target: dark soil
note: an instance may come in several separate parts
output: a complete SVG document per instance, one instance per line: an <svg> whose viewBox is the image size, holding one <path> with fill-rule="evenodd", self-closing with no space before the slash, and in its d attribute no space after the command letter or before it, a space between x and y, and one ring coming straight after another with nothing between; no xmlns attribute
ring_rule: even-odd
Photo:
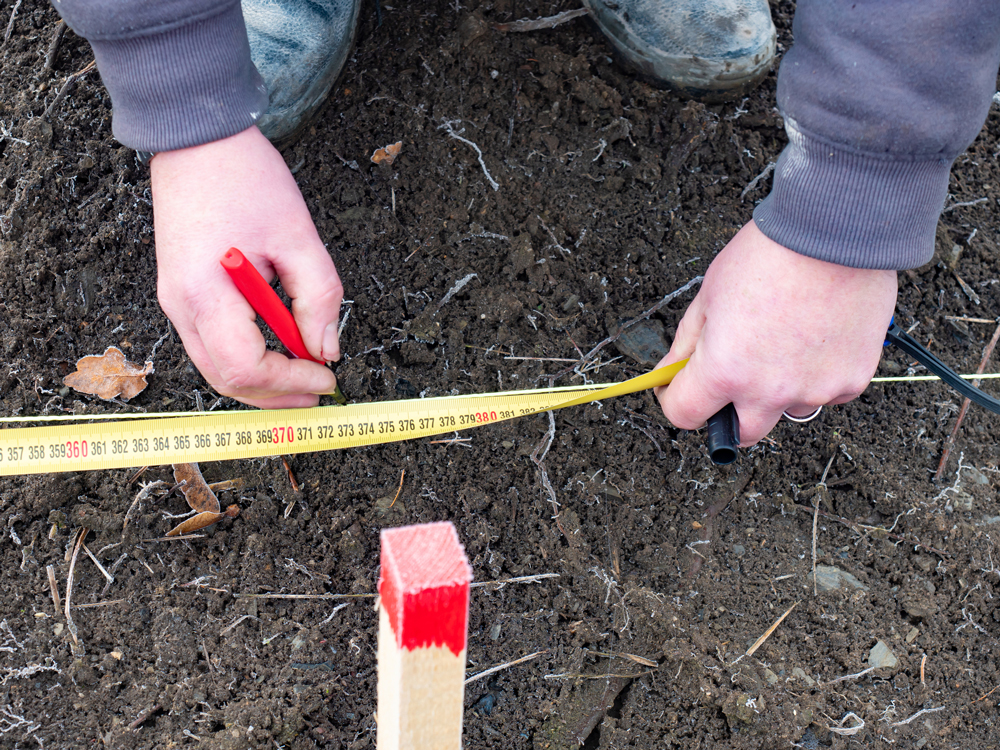
<svg viewBox="0 0 1000 750"><path fill-rule="evenodd" d="M196 541L150 542L176 523L163 516L185 510L181 497L153 497L123 532L123 517L140 488L128 470L3 479L0 488L0 747L362 748L375 745L376 616L369 598L338 600L246 598L260 593L371 594L375 588L381 527L445 519L456 523L479 581L555 572L537 583L475 588L471 605L469 673L542 650L543 655L468 686L465 738L468 748L588 748L988 747L997 744L1000 618L993 593L1000 575L1000 504L996 501L998 419L974 407L965 420L945 479L931 482L961 400L938 383L873 384L861 398L804 425L785 423L728 469L709 463L701 435L670 428L648 393L555 414L555 440L544 462L559 504L558 520L531 454L550 426L546 415L468 431L469 445L414 442L294 457L290 464L303 489L298 504L280 458L202 466L209 481L240 477L246 486L221 498L244 509ZM367 401L533 387L583 352L703 270L769 189L769 179L741 195L785 144L782 123L774 108L774 75L743 102L707 107L649 87L615 65L601 36L582 19L550 31L503 35L488 23L553 14L565 3L495 0L470 8L431 0L366 12L357 51L319 120L285 153L341 272L351 303L338 374L349 399ZM63 81L93 59L87 43L67 31L49 72L42 69L59 18L43 0L24 0L2 52L0 115L0 311L0 414L119 409L62 388L71 362L115 344L142 363L169 328L157 305L148 172L111 135L109 98L93 73L53 105ZM901 276L899 320L959 371L974 371L995 326L948 317L995 318L1000 312L997 212L1000 117L992 111L981 136L955 166L950 203L974 202L943 214L936 262ZM216 401L171 333L156 350L152 385L131 403L151 410L186 410ZM113 584L81 553L71 594L81 647L73 649L63 614L55 612L45 568L51 566L65 598L70 541L83 523L92 529L86 544L115 576ZM817 562L849 572L864 586L812 593L813 503L820 499ZM647 370L612 343L591 378L608 382ZM478 275L437 314L440 330L419 326L421 313L470 272ZM868 668L869 652L881 639L899 663L837 682ZM373 149L401 139L403 153L391 168L368 162ZM687 293L653 316L670 335L691 295ZM790 44L791 3L775 5L782 51ZM446 120L481 149L495 192L471 148L444 132ZM790 606L797 606L752 657L741 656ZM882 374L905 371L906 358L889 351ZM153 468L140 481L170 480L169 467ZM814 491L826 467L828 491Z"/></svg>

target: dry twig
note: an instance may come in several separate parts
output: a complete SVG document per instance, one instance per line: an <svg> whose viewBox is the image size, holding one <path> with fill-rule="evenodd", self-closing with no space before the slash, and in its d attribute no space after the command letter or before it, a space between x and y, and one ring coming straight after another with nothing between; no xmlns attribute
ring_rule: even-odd
<svg viewBox="0 0 1000 750"><path fill-rule="evenodd" d="M818 595L816 567L817 561L817 536L819 504L822 495L826 500L826 480L828 473L837 454L833 452L823 472L819 483L817 484L814 502L814 509L812 529L812 574L814 586L814 597Z"/></svg>
<svg viewBox="0 0 1000 750"><path fill-rule="evenodd" d="M138 512L141 507L141 503L157 488L166 486L165 482L161 480L156 481L143 485L130 506L124 517L122 533L124 537L125 530L132 519Z"/></svg>
<svg viewBox="0 0 1000 750"><path fill-rule="evenodd" d="M248 614L244 614L220 632L219 636L224 636L244 621L248 619L260 619Z"/></svg>
<svg viewBox="0 0 1000 750"><path fill-rule="evenodd" d="M842 523L850 528L859 534L863 535L865 530L877 532L886 536L926 550L944 558L948 558L952 557L951 553L939 550L915 540L890 532L884 528L878 527L864 526L849 520L849 519L819 510L818 514L822 516ZM792 506L812 512L816 509L796 503Z"/></svg>
<svg viewBox="0 0 1000 750"><path fill-rule="evenodd" d="M60 608L60 598L58 590L54 567L51 565L47 565L46 568L48 580L55 609L56 616L58 615Z"/></svg>
<svg viewBox="0 0 1000 750"><path fill-rule="evenodd" d="M390 504L389 508L392 508L399 497L401 493L403 486L405 475L405 469L401 471L401 475L398 489L396 494L393 500Z"/></svg>
<svg viewBox="0 0 1000 750"><path fill-rule="evenodd" d="M542 440L532 453L530 458L539 470L543 486L548 494L554 511L553 519L561 533L569 540L569 539L559 517L559 503L554 489L548 476L544 461L546 455L554 439L555 431L555 421L553 412L548 410L549 427Z"/></svg>
<svg viewBox="0 0 1000 750"><path fill-rule="evenodd" d="M254 599L328 599L332 600L350 598L374 598L378 595L373 594L275 594L271 593L253 594L237 594L232 595L237 598Z"/></svg>
<svg viewBox="0 0 1000 750"><path fill-rule="evenodd" d="M82 547L84 551L91 559L103 575L104 575L110 584L114 581L114 576L108 572L89 549L85 543Z"/></svg>
<svg viewBox="0 0 1000 750"><path fill-rule="evenodd" d="M443 129L449 136L466 144L475 150L478 156L479 163L490 185L495 191L499 191L499 185L492 177L487 169L481 149L477 144L461 136L461 134L465 132L464 128L457 131L455 129L455 124L460 124L461 120L450 120L442 123L438 129Z"/></svg>
<svg viewBox="0 0 1000 750"><path fill-rule="evenodd" d="M755 652L769 637L798 604L798 602L796 602L777 619L753 645L746 651L745 656L752 656Z"/></svg>
<svg viewBox="0 0 1000 750"><path fill-rule="evenodd" d="M965 398L951 433L946 441L938 467L934 477L934 482L939 482L943 475L951 452L954 446L960 426L971 403L970 398ZM991 339L984 350L982 359L976 374L978 375L984 373L987 364L1000 337L1000 325L998 325ZM972 381L972 385L978 387L981 381L977 379Z"/></svg>
<svg viewBox="0 0 1000 750"><path fill-rule="evenodd" d="M969 323L992 324L998 323L995 319L979 318L964 316L944 316L944 320L965 322Z"/></svg>
<svg viewBox="0 0 1000 750"><path fill-rule="evenodd" d="M73 606L74 609L84 609L102 607L115 605L125 603L126 599L116 599L118 600L113 600L91 603L82 604Z"/></svg>
<svg viewBox="0 0 1000 750"><path fill-rule="evenodd" d="M16 0L13 6L12 10L3 40L3 45L6 45L13 31L16 18L23 0Z"/></svg>
<svg viewBox="0 0 1000 750"><path fill-rule="evenodd" d="M64 99L69 94L76 82L82 79L90 72L96 68L96 59L80 70L68 77L65 81L51 104L47 107L42 116L46 120L50 118Z"/></svg>
<svg viewBox="0 0 1000 750"><path fill-rule="evenodd" d="M761 173L760 173L747 184L741 193L740 200L742 202L746 195L757 187L757 186L761 181L766 179L775 168L777 164L774 162L769 162Z"/></svg>
<svg viewBox="0 0 1000 750"><path fill-rule="evenodd" d="M865 721L852 712L848 712L836 726L830 726L828 730L842 736L852 736L860 732L865 726ZM849 719L853 719L854 723L853 726L847 727L842 726Z"/></svg>
<svg viewBox="0 0 1000 750"><path fill-rule="evenodd" d="M535 574L491 581L474 582L470 583L470 588L475 588L493 586L500 588L508 584L519 583L536 583L542 580L550 578L559 578L562 574L554 573L543 573L541 574Z"/></svg>
<svg viewBox="0 0 1000 750"><path fill-rule="evenodd" d="M281 455L281 460L288 476L293 492L298 493L302 490L301 489L286 457Z"/></svg>
<svg viewBox="0 0 1000 750"><path fill-rule="evenodd" d="M922 715L939 711L944 710L945 706L941 706L933 708L922 709L906 719L892 724L890 725L894 727L905 725L910 723Z"/></svg>
<svg viewBox="0 0 1000 750"><path fill-rule="evenodd" d="M548 652L547 648L546 650L539 651L509 662L495 666L473 675L465 679L465 685L494 673L513 666L536 658L539 656Z"/></svg>
<svg viewBox="0 0 1000 750"><path fill-rule="evenodd" d="M532 20L520 20L507 23L497 23L492 25L495 30L502 32L526 32L553 28L590 13L588 8L579 8L573 10L565 11L551 16L539 18Z"/></svg>
<svg viewBox="0 0 1000 750"><path fill-rule="evenodd" d="M157 711L161 710L161 704L156 704L140 714L138 718L129 725L128 729L134 731L138 729L140 725L153 716Z"/></svg>
<svg viewBox="0 0 1000 750"><path fill-rule="evenodd" d="M67 622L67 627L75 645L79 645L78 633L77 628L72 618L71 611L71 599L74 577L75 566L80 549L82 547L84 539L89 532L88 528L84 527L81 530L73 550L68 572L64 614Z"/></svg>
<svg viewBox="0 0 1000 750"><path fill-rule="evenodd" d="M971 703L969 705L976 703L985 699L1000 688L1000 684L996 687L995 687L987 693L982 696Z"/></svg>
<svg viewBox="0 0 1000 750"><path fill-rule="evenodd" d="M573 371L579 366L588 362L605 346L614 342L627 330L639 322L648 318L674 299L692 288L703 280L704 276L696 276L681 287L669 293L649 309L618 327L614 333L597 344L588 352L573 366L568 367L551 376L543 376L551 382Z"/></svg>
<svg viewBox="0 0 1000 750"><path fill-rule="evenodd" d="M429 444L443 444L447 446L457 445L462 447L471 448L471 438L462 437L456 432L454 437L448 439L434 440L429 441Z"/></svg>
<svg viewBox="0 0 1000 750"><path fill-rule="evenodd" d="M144 542L158 542L181 541L185 541L203 538L207 535L192 533L188 534L171 536L167 536L155 538L148 538L141 540Z"/></svg>
<svg viewBox="0 0 1000 750"><path fill-rule="evenodd" d="M43 72L48 72L53 69L56 56L62 37L67 27L64 20L60 20L57 25L47 51L43 67Z"/></svg>
<svg viewBox="0 0 1000 750"><path fill-rule="evenodd" d="M845 681L859 678L874 671L878 667L870 667L857 673L847 675L821 683L821 687L823 687Z"/></svg>

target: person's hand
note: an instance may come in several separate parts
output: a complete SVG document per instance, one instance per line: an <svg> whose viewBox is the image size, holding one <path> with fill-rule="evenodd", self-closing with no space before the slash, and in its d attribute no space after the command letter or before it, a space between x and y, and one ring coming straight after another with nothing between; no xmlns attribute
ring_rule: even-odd
<svg viewBox="0 0 1000 750"><path fill-rule="evenodd" d="M317 394L333 392L337 382L333 373L323 365L266 350L264 338L255 324L256 315L219 263L229 247L238 247L268 280L277 275L292 302L292 311L308 351L319 360L332 361L340 359L337 325L343 289L332 260L321 242L301 194L281 156L255 126L229 138L199 146L156 154L150 163L158 270L158 296L161 307L175 326L192 361L213 388L221 394L261 408L310 407L318 402Z"/></svg>
<svg viewBox="0 0 1000 750"><path fill-rule="evenodd" d="M661 367L689 357L691 361L677 374L671 384L655 390L665 416L678 428L696 429L728 403L734 403L740 422L741 445L753 445L770 431L785 411L794 416L809 416L819 405L844 403L857 397L867 386L876 369L895 304L897 286L896 271L855 269L805 257L770 240L751 221L731 240L710 265L699 293L685 312L668 355L659 363Z"/></svg>

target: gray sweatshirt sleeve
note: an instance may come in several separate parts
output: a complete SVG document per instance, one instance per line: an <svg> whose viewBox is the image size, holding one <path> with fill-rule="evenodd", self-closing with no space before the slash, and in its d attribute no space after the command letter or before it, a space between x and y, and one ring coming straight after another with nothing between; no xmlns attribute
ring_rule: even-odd
<svg viewBox="0 0 1000 750"><path fill-rule="evenodd" d="M799 0L793 26L794 44L782 60L778 80L778 102L790 141L778 159L772 192L754 211L754 222L768 238L807 256L858 268L902 269L920 266L932 257L936 225L946 197L951 164L977 136L989 109L1000 62L1000 4L968 0L858 0L852 3L829 0Z"/></svg>
<svg viewBox="0 0 1000 750"><path fill-rule="evenodd" d="M73 30L91 42L103 81L113 101L113 134L122 144L138 150L158 152L202 144L233 135L251 126L267 108L268 97L266 89L252 62L239 0L53 0L53 5Z"/></svg>

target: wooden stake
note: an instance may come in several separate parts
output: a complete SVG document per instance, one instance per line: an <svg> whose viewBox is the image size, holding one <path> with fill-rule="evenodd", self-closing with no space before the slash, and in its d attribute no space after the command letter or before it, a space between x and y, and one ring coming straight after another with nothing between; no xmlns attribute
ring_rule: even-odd
<svg viewBox="0 0 1000 750"><path fill-rule="evenodd" d="M378 679L377 750L460 750L461 746L469 593L472 571L452 523L443 522L383 530L381 534L380 619L378 651Z"/></svg>

